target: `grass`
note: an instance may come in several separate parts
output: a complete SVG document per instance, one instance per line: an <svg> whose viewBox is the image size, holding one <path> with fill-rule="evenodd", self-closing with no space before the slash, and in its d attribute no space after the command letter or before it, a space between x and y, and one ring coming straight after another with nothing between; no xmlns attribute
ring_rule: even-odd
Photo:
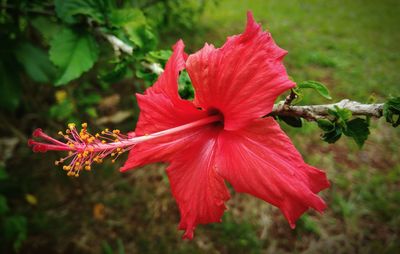
<svg viewBox="0 0 400 254"><path fill-rule="evenodd" d="M399 129L391 129L383 120L373 121L372 133L364 148L360 151L352 141L344 138L332 146L321 142L318 129L311 123L299 130L283 125L308 163L318 166L326 171L332 184L330 189L321 193L329 205L325 215L320 215L310 211L299 220L296 230L291 230L280 212L275 208L253 197L233 193L223 223L197 227L195 240L191 242L182 241L177 226L179 219L178 208L172 198L162 165L155 164L140 170L122 175L115 172L116 165L107 165L102 169L72 180L49 164L49 160L42 160L40 156L34 155L26 148L19 148L18 154L23 160L13 159L8 167L14 169L8 183L22 186L10 205L28 217L29 225L28 239L22 246L21 253L177 253L398 253L400 249L400 182ZM345 98L366 101L372 96L379 100L398 94L400 78L400 34L397 29L400 22L400 3L394 0L374 1L324 1L320 0L296 1L263 0L246 1L224 0L207 6L196 33L182 35L190 51L195 51L201 47L205 41L221 46L227 36L242 32L245 22L245 11L252 10L257 20L270 30L276 42L289 53L285 60L288 72L295 80L316 80L325 83L329 88L335 101ZM308 93L302 103L328 103L323 99ZM23 197L27 192L39 199L36 205L27 203ZM32 171L25 164L35 165L38 170ZM178 38L168 38L174 41Z"/></svg>

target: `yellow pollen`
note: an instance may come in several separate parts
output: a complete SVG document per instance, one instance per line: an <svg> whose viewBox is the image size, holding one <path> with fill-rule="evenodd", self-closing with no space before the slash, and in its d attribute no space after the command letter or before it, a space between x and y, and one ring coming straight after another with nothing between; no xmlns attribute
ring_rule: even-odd
<svg viewBox="0 0 400 254"><path fill-rule="evenodd" d="M72 143L70 143L69 146L70 148L74 148L76 146Z"/></svg>
<svg viewBox="0 0 400 254"><path fill-rule="evenodd" d="M79 166L80 164L79 160L78 162L75 163L76 166Z"/></svg>
<svg viewBox="0 0 400 254"><path fill-rule="evenodd" d="M55 163L56 166L58 166L60 162L56 160Z"/></svg>
<svg viewBox="0 0 400 254"><path fill-rule="evenodd" d="M112 158L114 155L115 157L115 153L111 153Z"/></svg>
<svg viewBox="0 0 400 254"><path fill-rule="evenodd" d="M98 133L96 133L95 136L97 138L99 138L100 134Z"/></svg>
<svg viewBox="0 0 400 254"><path fill-rule="evenodd" d="M92 147L90 147L89 150L89 152L94 152L94 148Z"/></svg>
<svg viewBox="0 0 400 254"><path fill-rule="evenodd" d="M70 130L68 128L66 131L67 134L70 134Z"/></svg>
<svg viewBox="0 0 400 254"><path fill-rule="evenodd" d="M63 135L63 133L64 132L60 131L59 130L58 135Z"/></svg>
<svg viewBox="0 0 400 254"><path fill-rule="evenodd" d="M119 139L118 138L113 141L115 142L119 142Z"/></svg>
<svg viewBox="0 0 400 254"><path fill-rule="evenodd" d="M116 129L112 131L114 132L112 133L116 134L120 134L120 130Z"/></svg>
<svg viewBox="0 0 400 254"><path fill-rule="evenodd" d="M102 140L101 143L105 144L107 142L104 140Z"/></svg>
<svg viewBox="0 0 400 254"><path fill-rule="evenodd" d="M87 127L87 123L82 123L81 127L82 126L83 129L84 127L86 130Z"/></svg>
<svg viewBox="0 0 400 254"><path fill-rule="evenodd" d="M70 150L68 153L69 156L72 156L73 154L72 150L71 152Z"/></svg>
<svg viewBox="0 0 400 254"><path fill-rule="evenodd" d="M91 167L89 166L85 166L85 170L90 171L91 169Z"/></svg>
<svg viewBox="0 0 400 254"><path fill-rule="evenodd" d="M72 130L74 129L76 125L73 123L69 123L68 126L69 129Z"/></svg>
<svg viewBox="0 0 400 254"><path fill-rule="evenodd" d="M115 163L115 159L114 159L110 162Z"/></svg>

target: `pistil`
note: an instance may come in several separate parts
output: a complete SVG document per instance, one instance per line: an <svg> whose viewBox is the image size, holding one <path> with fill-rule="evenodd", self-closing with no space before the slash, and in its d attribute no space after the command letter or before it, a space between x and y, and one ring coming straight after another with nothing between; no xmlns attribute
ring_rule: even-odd
<svg viewBox="0 0 400 254"><path fill-rule="evenodd" d="M49 136L40 129L34 131L32 136L36 138L41 138L44 142L40 142L30 139L28 143L32 148L34 152L46 152L50 150L55 151L67 151L69 155L56 161L54 165L62 165L68 176L73 176L77 177L83 169L90 171L93 163L101 163L106 156L111 156L113 163L123 153L132 149L135 145L155 139L180 132L189 129L194 128L216 122L221 121L221 116L217 115L213 115L202 119L179 126L158 132L141 136L136 136L133 134L127 135L121 134L120 130L112 130L106 129L94 135L90 134L87 128L87 123L82 123L79 133L74 123L68 124L68 128L64 133L60 131L58 134L64 138L65 142L60 141ZM65 164L68 160L69 164Z"/></svg>

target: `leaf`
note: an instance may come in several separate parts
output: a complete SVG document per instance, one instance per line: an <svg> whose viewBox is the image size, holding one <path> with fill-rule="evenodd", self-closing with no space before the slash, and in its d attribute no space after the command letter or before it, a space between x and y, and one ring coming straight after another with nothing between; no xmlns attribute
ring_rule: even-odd
<svg viewBox="0 0 400 254"><path fill-rule="evenodd" d="M32 22L33 27L40 32L41 35L46 42L47 44L56 34L57 36L61 29L61 26L57 23L51 19L46 17L40 16L33 19Z"/></svg>
<svg viewBox="0 0 400 254"><path fill-rule="evenodd" d="M122 28L128 36L129 40L133 43L140 48L150 51L154 49L156 45L157 41L155 36L150 27L146 22L146 18L141 10L137 9L119 9L112 12L110 17L110 21L112 25L118 28Z"/></svg>
<svg viewBox="0 0 400 254"><path fill-rule="evenodd" d="M105 23L108 18L108 13L110 13L112 9L112 2L109 0L55 0L55 8L57 16L62 20L67 23L72 24L77 22L78 20L76 16L81 15L89 17L93 20L101 24Z"/></svg>
<svg viewBox="0 0 400 254"><path fill-rule="evenodd" d="M366 140L367 140L368 136L370 133L369 129L369 125L366 119L358 118L356 118L349 121L346 124L347 128L344 129L343 133L347 136L352 137L359 147L361 149L363 145Z"/></svg>
<svg viewBox="0 0 400 254"><path fill-rule="evenodd" d="M26 72L34 81L38 82L47 83L51 81L55 78L57 72L55 66L51 63L47 54L44 50L40 49L29 43L24 43L18 46L15 53L17 59L24 68Z"/></svg>
<svg viewBox="0 0 400 254"><path fill-rule="evenodd" d="M170 50L160 50L156 51L151 51L147 54L146 59L149 61L154 62L158 62L158 60L160 60L167 61L170 57L172 53L172 51Z"/></svg>
<svg viewBox="0 0 400 254"><path fill-rule="evenodd" d="M352 112L350 110L343 108L339 108L339 107L335 105L335 107L332 111L331 109L328 110L329 114L333 115L334 116L339 120L341 120L338 122L347 122L352 116Z"/></svg>
<svg viewBox="0 0 400 254"><path fill-rule="evenodd" d="M334 125L332 122L326 119L319 119L318 118L317 123L319 127L320 128L324 131L329 132L333 130L335 126Z"/></svg>
<svg viewBox="0 0 400 254"><path fill-rule="evenodd" d="M194 97L194 89L191 82L190 78L186 70L182 70L184 71L181 71L178 81L178 91L181 98L186 99L193 99Z"/></svg>
<svg viewBox="0 0 400 254"><path fill-rule="evenodd" d="M339 140L342 134L342 130L340 126L335 125L333 129L331 131L323 133L322 138L322 140L331 144L331 143L335 143L338 139Z"/></svg>
<svg viewBox="0 0 400 254"><path fill-rule="evenodd" d="M396 127L400 125L400 97L390 98L384 105L383 110L383 115L388 123L391 123L393 127Z"/></svg>
<svg viewBox="0 0 400 254"><path fill-rule="evenodd" d="M300 117L281 116L279 116L279 119L283 121L290 126L297 128L301 128L302 126L302 121Z"/></svg>
<svg viewBox="0 0 400 254"><path fill-rule="evenodd" d="M13 241L13 246L15 251L18 251L21 246L23 242L27 237L27 221L26 217L17 215L13 215L13 216L5 218L3 222L3 228L2 232L7 240Z"/></svg>
<svg viewBox="0 0 400 254"><path fill-rule="evenodd" d="M303 81L297 84L297 86L298 88L303 89L310 88L316 91L322 96L327 99L332 99L326 86L319 82L315 81Z"/></svg>
<svg viewBox="0 0 400 254"><path fill-rule="evenodd" d="M20 102L21 92L21 86L20 81L18 77L15 73L16 68L12 61L2 62L4 61L0 60L0 108L2 108L10 111L14 111L18 106Z"/></svg>
<svg viewBox="0 0 400 254"><path fill-rule="evenodd" d="M60 34L51 41L50 56L51 61L62 70L62 74L55 84L57 86L65 84L79 77L83 73L92 68L98 57L99 51L98 46L92 35L88 34L79 34L67 28L62 30Z"/></svg>
<svg viewBox="0 0 400 254"><path fill-rule="evenodd" d="M5 214L7 213L9 209L7 204L7 200L6 197L5 197L2 195L0 195L0 216Z"/></svg>
<svg viewBox="0 0 400 254"><path fill-rule="evenodd" d="M0 180L4 180L8 179L8 175L6 171L4 166L2 165L0 165Z"/></svg>

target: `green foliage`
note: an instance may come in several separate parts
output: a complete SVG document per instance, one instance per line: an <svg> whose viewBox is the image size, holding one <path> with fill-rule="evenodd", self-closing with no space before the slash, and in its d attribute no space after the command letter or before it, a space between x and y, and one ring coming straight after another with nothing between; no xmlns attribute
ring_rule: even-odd
<svg viewBox="0 0 400 254"><path fill-rule="evenodd" d="M108 13L110 12L112 5L112 1L108 0L55 0L55 8L57 15L60 19L66 23L72 24L79 22L79 18L89 18L94 21L101 24L106 22L108 18Z"/></svg>
<svg viewBox="0 0 400 254"><path fill-rule="evenodd" d="M297 128L301 128L303 126L302 121L303 120L299 117L282 116L279 116L278 119L281 120L290 126Z"/></svg>
<svg viewBox="0 0 400 254"><path fill-rule="evenodd" d="M186 70L182 70L184 71L181 71L178 81L178 91L181 98L186 99L193 99L194 97L194 89L189 76Z"/></svg>
<svg viewBox="0 0 400 254"><path fill-rule="evenodd" d="M396 127L400 125L400 97L390 98L384 105L383 112L383 114L385 118L388 123L392 124L393 127Z"/></svg>
<svg viewBox="0 0 400 254"><path fill-rule="evenodd" d="M15 64L11 61L7 60L3 62L1 58L0 63L0 108L2 108L11 111L15 110L18 106L20 102L21 90L21 85L18 76L13 75Z"/></svg>
<svg viewBox="0 0 400 254"><path fill-rule="evenodd" d="M343 131L344 134L349 137L352 137L359 147L362 148L362 147L364 143L367 139L370 133L369 128L369 124L367 120L365 119L360 118L356 118L351 120L346 123L346 127Z"/></svg>
<svg viewBox="0 0 400 254"><path fill-rule="evenodd" d="M356 118L352 119L352 114L350 110L339 108L336 105L335 110L330 110L329 113L334 117L333 121L326 119L318 119L317 121L318 127L324 131L322 135L322 140L329 143L335 143L343 134L351 138L355 141L359 148L362 148L364 143L367 139L370 133L369 128L369 123L368 119Z"/></svg>
<svg viewBox="0 0 400 254"><path fill-rule="evenodd" d="M312 89L317 92L323 97L327 99L331 100L332 98L329 93L329 91L325 85L319 82L315 81L303 81L299 83L298 83L296 88L295 88L297 92L302 89Z"/></svg>
<svg viewBox="0 0 400 254"><path fill-rule="evenodd" d="M57 86L66 84L72 80L78 78L83 73L89 70L97 60L99 51L97 44L93 36L89 34L81 33L65 28L51 41L50 56L51 61L60 68L62 74L61 74L55 84Z"/></svg>
<svg viewBox="0 0 400 254"><path fill-rule="evenodd" d="M16 58L24 68L26 72L32 80L37 82L44 83L49 83L54 79L57 74L55 67L51 63L47 54L45 51L29 43L22 43L16 50Z"/></svg>
<svg viewBox="0 0 400 254"><path fill-rule="evenodd" d="M27 237L28 232L27 229L27 221L26 217L17 215L11 215L13 216L5 217L2 221L2 231L4 232L4 236L6 240L14 242L13 243L13 247L15 251L18 251L21 246L23 242Z"/></svg>

